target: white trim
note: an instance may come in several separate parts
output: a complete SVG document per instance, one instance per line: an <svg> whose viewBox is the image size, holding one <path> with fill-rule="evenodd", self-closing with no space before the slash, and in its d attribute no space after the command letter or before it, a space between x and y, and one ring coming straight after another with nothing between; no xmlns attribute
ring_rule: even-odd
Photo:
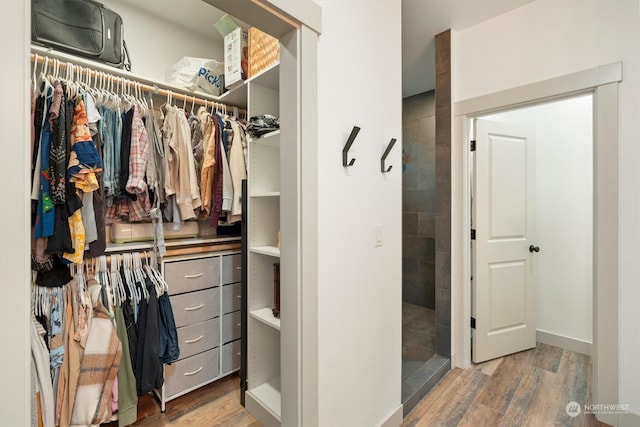
<svg viewBox="0 0 640 427"><path fill-rule="evenodd" d="M583 92L594 92L594 299L593 390L593 402L598 403L618 403L618 272L617 268L618 260L618 99L617 84L622 78L622 63L614 63L559 77L455 103L452 134L454 144L468 149L467 129L470 119L488 112L510 109L519 106L545 102ZM460 270L461 274L452 275L452 313L459 317L452 332L452 352L458 355L455 363L462 368L470 366L471 343L468 337L470 333L468 323L470 308L470 263L468 213L470 209L469 190L469 167L465 154L452 147L452 153L458 153L452 160L452 171L458 176L452 176L452 219L457 222L451 226L453 230L458 229L458 233L452 232L452 253L451 268L452 272ZM609 417L602 417L605 421L610 422Z"/></svg>
<svg viewBox="0 0 640 427"><path fill-rule="evenodd" d="M610 83L622 81L622 62L617 62L570 74L522 86L457 102L453 106L453 116L463 115L474 116L492 111L512 109L518 106L529 105L540 102L547 102L553 98L566 97L572 94L594 89L599 86Z"/></svg>
<svg viewBox="0 0 640 427"><path fill-rule="evenodd" d="M403 405L401 404L381 425L381 427L396 427L402 425L403 421Z"/></svg>
<svg viewBox="0 0 640 427"><path fill-rule="evenodd" d="M618 403L619 358L618 325L618 203L618 86L616 82L596 87L594 99L594 169L593 220L594 224L593 241L593 278L594 282L593 309L593 388L593 403Z"/></svg>
<svg viewBox="0 0 640 427"><path fill-rule="evenodd" d="M542 343L565 349L590 356L592 355L592 343L558 334L541 330L536 330L536 341Z"/></svg>
<svg viewBox="0 0 640 427"><path fill-rule="evenodd" d="M0 85L0 90L4 98L13 100L0 107L0 114L3 125L3 137L6 141L0 161L0 175L4 182L10 183L2 192L11 207L5 214L5 224L0 249L2 256L0 263L3 273L3 308L0 314L0 322L3 326L0 335L3 342L11 343L4 355L0 375L5 385L0 394L3 425L29 425L31 413L31 317L30 218L30 194L31 188L30 165L31 161L30 144L30 68L29 55L30 33L30 2L10 1L2 3L2 11L6 21L0 30L0 39L4 40L2 52L6 65Z"/></svg>

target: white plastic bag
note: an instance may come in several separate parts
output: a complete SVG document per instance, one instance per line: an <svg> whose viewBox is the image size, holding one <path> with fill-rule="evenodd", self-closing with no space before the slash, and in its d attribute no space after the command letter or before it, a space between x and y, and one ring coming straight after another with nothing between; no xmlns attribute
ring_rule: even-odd
<svg viewBox="0 0 640 427"><path fill-rule="evenodd" d="M181 60L169 67L167 71L167 78L170 84L184 88L193 91L200 89L207 93L217 96L223 93L224 89L224 63L211 59L191 57L183 57Z"/></svg>

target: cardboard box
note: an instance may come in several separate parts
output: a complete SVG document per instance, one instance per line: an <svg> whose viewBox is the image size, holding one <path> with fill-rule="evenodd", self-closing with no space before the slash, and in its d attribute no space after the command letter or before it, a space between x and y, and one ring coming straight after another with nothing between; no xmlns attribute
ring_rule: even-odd
<svg viewBox="0 0 640 427"><path fill-rule="evenodd" d="M248 55L248 34L246 30L239 27L232 31L224 37L225 51L225 57L224 61L225 65L225 87L229 89L242 83L247 77Z"/></svg>
<svg viewBox="0 0 640 427"><path fill-rule="evenodd" d="M248 77L248 35L247 31L243 29L228 15L224 15L214 26L224 38L224 79L226 88L230 89L242 83Z"/></svg>

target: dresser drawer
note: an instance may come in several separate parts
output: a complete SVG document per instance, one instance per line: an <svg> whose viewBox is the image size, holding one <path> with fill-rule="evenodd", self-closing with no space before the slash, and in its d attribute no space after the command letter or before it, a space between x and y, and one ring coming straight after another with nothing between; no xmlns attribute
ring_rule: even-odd
<svg viewBox="0 0 640 427"><path fill-rule="evenodd" d="M236 283L222 286L222 314L230 313L241 309L241 283Z"/></svg>
<svg viewBox="0 0 640 427"><path fill-rule="evenodd" d="M169 397L191 388L195 387L213 379L219 375L219 347L211 350L180 360L170 365L165 365L164 371L165 385L165 395Z"/></svg>
<svg viewBox="0 0 640 427"><path fill-rule="evenodd" d="M241 358L241 340L237 340L226 344L222 347L221 356L222 374L225 374L240 368Z"/></svg>
<svg viewBox="0 0 640 427"><path fill-rule="evenodd" d="M222 284L236 283L241 281L241 273L242 269L241 260L241 254L235 254L233 255L228 255L222 256Z"/></svg>
<svg viewBox="0 0 640 427"><path fill-rule="evenodd" d="M220 320L217 316L216 318L192 325L177 328L177 333L180 352L180 359L186 358L198 353L220 346Z"/></svg>
<svg viewBox="0 0 640 427"><path fill-rule="evenodd" d="M216 256L191 260L173 261L164 262L164 277L169 287L169 293L170 295L188 292L218 285L220 284L220 258Z"/></svg>
<svg viewBox="0 0 640 427"><path fill-rule="evenodd" d="M174 315L176 327L191 325L219 316L220 312L219 287L205 289L205 290L178 295L171 296L170 299Z"/></svg>
<svg viewBox="0 0 640 427"><path fill-rule="evenodd" d="M237 311L232 313L226 314L222 316L222 342L227 343L234 340L239 339L241 335L241 311Z"/></svg>

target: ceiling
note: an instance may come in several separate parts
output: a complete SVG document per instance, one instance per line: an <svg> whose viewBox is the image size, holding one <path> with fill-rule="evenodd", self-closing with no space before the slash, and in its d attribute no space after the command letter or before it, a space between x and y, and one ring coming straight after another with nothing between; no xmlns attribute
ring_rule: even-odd
<svg viewBox="0 0 640 427"><path fill-rule="evenodd" d="M450 28L456 30L469 27L519 7L535 0L402 0L402 52L403 98L434 89L435 71L435 35ZM112 0L108 3L126 2L130 7L152 12L162 18L190 30L215 38L219 36L212 26L223 14L201 0L162 1L152 0Z"/></svg>

